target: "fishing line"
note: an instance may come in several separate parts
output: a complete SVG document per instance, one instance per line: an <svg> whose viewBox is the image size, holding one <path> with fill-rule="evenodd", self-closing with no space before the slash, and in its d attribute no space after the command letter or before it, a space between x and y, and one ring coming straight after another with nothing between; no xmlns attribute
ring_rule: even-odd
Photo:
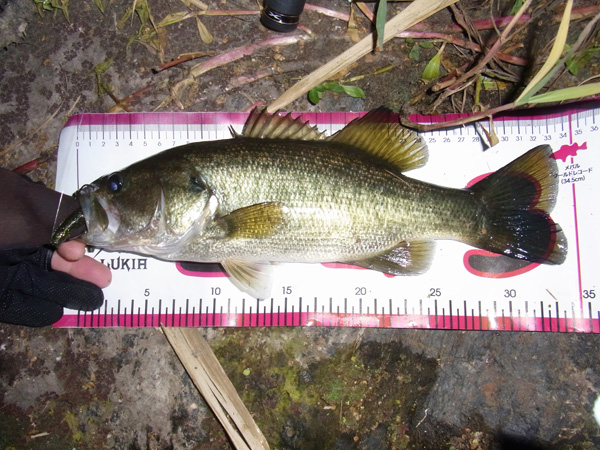
<svg viewBox="0 0 600 450"><path fill-rule="evenodd" d="M53 236L57 228L57 225L60 208L64 194L65 193L60 192L59 202L58 203L56 211L52 229L52 234Z"/></svg>

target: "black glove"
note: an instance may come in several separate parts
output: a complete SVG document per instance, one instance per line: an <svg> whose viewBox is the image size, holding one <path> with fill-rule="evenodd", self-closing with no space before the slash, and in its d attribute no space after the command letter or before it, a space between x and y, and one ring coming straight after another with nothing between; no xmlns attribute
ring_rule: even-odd
<svg viewBox="0 0 600 450"><path fill-rule="evenodd" d="M103 301L102 289L91 283L80 280L63 272L53 271L50 266L53 249L44 245L49 243L54 228L79 206L78 202L70 196L63 195L5 169L0 169L0 322L5 322L30 326L39 326L50 325L62 317L63 307L86 310L92 310L100 307Z"/></svg>
<svg viewBox="0 0 600 450"><path fill-rule="evenodd" d="M63 272L53 271L50 267L50 261L54 250L44 247L31 248L9 249L0 250L0 322L16 324L36 327L50 325L59 320L63 314L63 307L89 311L99 308L102 304L104 299L101 289L91 283L77 279Z"/></svg>

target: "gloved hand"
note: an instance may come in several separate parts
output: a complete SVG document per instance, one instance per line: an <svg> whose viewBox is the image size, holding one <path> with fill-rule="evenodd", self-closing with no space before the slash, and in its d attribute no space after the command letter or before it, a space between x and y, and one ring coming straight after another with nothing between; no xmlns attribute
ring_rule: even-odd
<svg viewBox="0 0 600 450"><path fill-rule="evenodd" d="M111 276L107 267L84 255L84 244L72 241L62 244L57 251L47 246L54 228L79 206L76 200L52 190L0 167L0 322L34 326L50 325L62 317L64 307L89 311L99 308L103 302L103 295L100 288L109 285Z"/></svg>

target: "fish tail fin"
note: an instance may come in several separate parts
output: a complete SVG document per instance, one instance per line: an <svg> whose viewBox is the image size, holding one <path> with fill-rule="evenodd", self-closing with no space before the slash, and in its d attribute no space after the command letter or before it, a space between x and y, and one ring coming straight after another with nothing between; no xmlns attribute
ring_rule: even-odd
<svg viewBox="0 0 600 450"><path fill-rule="evenodd" d="M551 264L562 264L567 256L567 240L559 225L553 221L549 214L555 206L558 189L557 165L550 146L543 145L534 148L499 170L473 185L470 189L485 207L484 222L480 233L473 245L493 252L533 262Z"/></svg>

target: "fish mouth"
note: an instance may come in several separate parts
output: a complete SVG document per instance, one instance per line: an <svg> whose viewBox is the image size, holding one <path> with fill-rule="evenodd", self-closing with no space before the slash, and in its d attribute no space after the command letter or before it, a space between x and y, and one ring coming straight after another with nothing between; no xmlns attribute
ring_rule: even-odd
<svg viewBox="0 0 600 450"><path fill-rule="evenodd" d="M109 206L106 200L96 194L98 187L93 185L84 185L77 193L77 198L79 201L85 220L87 232L84 236L85 240L92 245L109 239L115 233L119 226L120 221L117 214Z"/></svg>

